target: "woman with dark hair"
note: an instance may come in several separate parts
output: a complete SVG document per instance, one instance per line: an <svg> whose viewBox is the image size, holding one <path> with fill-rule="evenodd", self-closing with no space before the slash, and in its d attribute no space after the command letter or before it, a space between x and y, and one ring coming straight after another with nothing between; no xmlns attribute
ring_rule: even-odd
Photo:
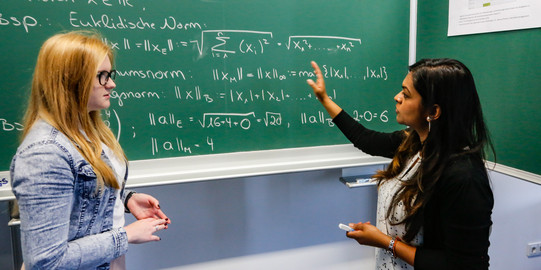
<svg viewBox="0 0 541 270"><path fill-rule="evenodd" d="M320 101L344 135L357 147L368 154L393 158L386 170L378 171L374 177L378 185L377 221L375 227L369 222L349 225L355 230L347 233L347 237L355 239L359 244L376 247L376 269L470 269L488 269L489 263L488 253L493 196L484 161L487 147L494 151L483 117L481 106L472 74L464 64L454 59L424 59L411 66L402 84L402 91L395 96L398 123L408 126L405 130L388 133L375 132L366 128L352 118L328 97L321 71L316 63L312 62L318 81L307 81Z"/></svg>

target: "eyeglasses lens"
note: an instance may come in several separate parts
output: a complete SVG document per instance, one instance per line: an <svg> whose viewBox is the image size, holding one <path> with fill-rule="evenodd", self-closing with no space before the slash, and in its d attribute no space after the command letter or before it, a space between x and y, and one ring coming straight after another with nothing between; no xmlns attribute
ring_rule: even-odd
<svg viewBox="0 0 541 270"><path fill-rule="evenodd" d="M103 86L105 86L108 82L110 77L111 78L114 80L116 77L116 70L112 70L111 72L103 71L98 73L99 83Z"/></svg>

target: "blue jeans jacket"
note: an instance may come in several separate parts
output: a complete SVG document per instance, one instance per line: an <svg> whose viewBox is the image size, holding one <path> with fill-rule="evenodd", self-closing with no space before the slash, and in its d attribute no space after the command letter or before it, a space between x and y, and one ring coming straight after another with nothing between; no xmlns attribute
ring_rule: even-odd
<svg viewBox="0 0 541 270"><path fill-rule="evenodd" d="M114 189L109 187L97 189L96 176L91 166L83 157L65 135L44 121L38 120L19 147L12 161L10 169L13 191L19 204L21 224L21 244L26 269L109 269L109 262L127 252L128 244L126 233L123 228L112 229L114 203L116 198ZM109 162L106 156L102 154L104 161ZM123 184L120 194L124 197Z"/></svg>

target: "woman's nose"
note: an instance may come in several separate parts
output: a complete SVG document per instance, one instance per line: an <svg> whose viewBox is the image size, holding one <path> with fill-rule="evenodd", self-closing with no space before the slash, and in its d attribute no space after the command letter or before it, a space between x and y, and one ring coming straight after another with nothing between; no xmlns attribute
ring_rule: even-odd
<svg viewBox="0 0 541 270"><path fill-rule="evenodd" d="M395 94L394 100L398 103L402 102L401 101L400 93L399 92L396 96Z"/></svg>
<svg viewBox="0 0 541 270"><path fill-rule="evenodd" d="M115 84L114 79L110 78L109 79L106 84L107 85L105 85L107 89L114 89L116 86L116 82Z"/></svg>

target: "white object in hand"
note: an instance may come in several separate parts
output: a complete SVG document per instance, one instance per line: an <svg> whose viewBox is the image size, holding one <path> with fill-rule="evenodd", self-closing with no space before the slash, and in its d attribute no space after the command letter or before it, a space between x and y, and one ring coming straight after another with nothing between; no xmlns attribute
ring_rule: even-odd
<svg viewBox="0 0 541 270"><path fill-rule="evenodd" d="M340 223L338 226L339 228L345 231L354 231L352 228L344 224Z"/></svg>

